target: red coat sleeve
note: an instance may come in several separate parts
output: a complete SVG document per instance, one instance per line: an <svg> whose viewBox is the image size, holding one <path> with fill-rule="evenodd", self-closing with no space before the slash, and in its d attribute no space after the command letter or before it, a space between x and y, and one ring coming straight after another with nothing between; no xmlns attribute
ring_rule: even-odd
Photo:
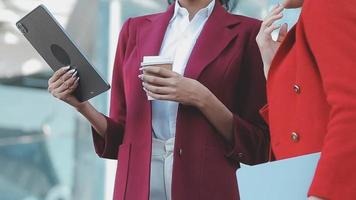
<svg viewBox="0 0 356 200"><path fill-rule="evenodd" d="M124 61L126 48L129 36L129 28L130 18L124 24L120 33L115 59L113 71L111 94L110 106L110 110L109 117L106 117L107 122L108 126L107 131L105 134L105 138L102 137L92 128L94 144L96 153L101 157L113 159L117 159L118 146L123 142L126 114L126 106L124 89L123 72L123 63Z"/></svg>
<svg viewBox="0 0 356 200"><path fill-rule="evenodd" d="M238 106L234 113L234 145L231 152L227 156L235 162L240 162L251 165L257 164L268 161L269 149L269 134L268 127L259 113L259 111L266 103L266 81L263 72L263 65L260 53L255 39L260 27L260 23L256 23L250 37L249 44L246 48L246 52L243 63L242 69L240 73L239 87L237 92L238 96Z"/></svg>
<svg viewBox="0 0 356 200"><path fill-rule="evenodd" d="M356 98L356 17L356 0L346 0L342 1L330 0L309 0L304 3L302 16L307 40L321 76L324 91L330 108L329 121L327 127L327 131L322 150L321 158L318 164L315 176L308 195L334 200L340 199L347 200L355 199L356 195Z"/></svg>

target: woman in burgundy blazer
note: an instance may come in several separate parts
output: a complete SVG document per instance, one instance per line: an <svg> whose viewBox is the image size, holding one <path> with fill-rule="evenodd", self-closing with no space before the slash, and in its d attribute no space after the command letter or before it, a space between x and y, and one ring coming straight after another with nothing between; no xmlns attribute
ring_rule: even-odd
<svg viewBox="0 0 356 200"><path fill-rule="evenodd" d="M180 103L177 117L174 156L172 186L172 199L177 200L239 200L235 173L240 161L251 165L268 160L268 130L263 120L259 115L259 110L266 102L262 60L255 39L260 27L259 21L245 17L229 14L217 0L215 7L200 35L192 52L183 77L173 72L161 71L156 72L171 80L174 91L167 99ZM165 32L174 10L174 5L171 5L166 12L129 19L123 26L119 39L113 74L110 113L108 117L98 112L87 102L80 104L71 94L78 84L75 73L64 68L55 73L49 81L49 89L52 94L77 108L93 125L93 135L96 152L100 157L118 159L118 164L114 196L114 200L147 200L149 196L151 149L152 142L151 105L142 87L142 82L138 77L140 73L140 64L144 56L158 55ZM151 91L150 96L160 99L166 99ZM180 3L188 5L189 1L180 0ZM201 2L211 2L207 0L201 0Z"/></svg>
<svg viewBox="0 0 356 200"><path fill-rule="evenodd" d="M303 4L303 0L285 0L284 7L294 7L303 6L299 20L286 37L286 24L281 29L280 37L276 43L271 38L271 31L280 27L272 24L276 20L282 18L283 6L276 7L263 23L260 34L257 38L265 65L265 70L268 75L267 87L268 99L268 105L262 111L270 125L272 150L276 159L282 159L322 151L321 156L309 193L310 199L347 200L356 199L356 67L356 0L337 1L331 0L305 0ZM276 53L275 51L282 40L284 40Z"/></svg>

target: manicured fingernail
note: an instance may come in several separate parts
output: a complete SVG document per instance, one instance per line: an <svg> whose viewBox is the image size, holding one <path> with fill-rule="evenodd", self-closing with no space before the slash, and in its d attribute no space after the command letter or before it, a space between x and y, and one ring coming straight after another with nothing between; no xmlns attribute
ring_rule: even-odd
<svg viewBox="0 0 356 200"><path fill-rule="evenodd" d="M75 72L75 69L73 69L67 72L67 73L71 74Z"/></svg>
<svg viewBox="0 0 356 200"><path fill-rule="evenodd" d="M70 66L67 66L63 68L66 70L70 69Z"/></svg>
<svg viewBox="0 0 356 200"><path fill-rule="evenodd" d="M78 71L76 69L75 71L72 75L72 77L75 77L77 75Z"/></svg>

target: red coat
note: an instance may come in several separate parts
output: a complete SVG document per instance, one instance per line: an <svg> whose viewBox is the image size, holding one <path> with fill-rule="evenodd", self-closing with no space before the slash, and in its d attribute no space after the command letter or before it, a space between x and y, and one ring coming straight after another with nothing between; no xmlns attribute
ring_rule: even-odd
<svg viewBox="0 0 356 200"><path fill-rule="evenodd" d="M255 38L260 26L260 22L246 17L232 15L226 12L220 4L216 4L214 9L195 45L185 71L185 76L198 80L212 91L235 115L235 146L231 147L223 141L215 129L197 108L190 106L179 105L174 152L172 191L173 200L234 200L239 199L235 172L240 161L251 164L262 162L268 159L267 153L269 136L266 126L258 111L266 103L265 90L265 83L262 64ZM167 12L130 19L124 25L120 35L113 75L112 90L109 125L105 140L93 131L94 142L97 154L105 158L118 159L118 165L115 185L114 200L147 200L149 196L150 165L152 136L151 117L151 105L142 87L141 81L138 77L140 65L143 56L158 55L168 23L174 13L174 5L169 8Z"/></svg>
<svg viewBox="0 0 356 200"><path fill-rule="evenodd" d="M264 115L268 118L270 127L272 148L276 159L281 159L321 151L322 153L313 182L308 195L318 196L330 200L351 200L356 199L356 71L356 2L349 0L342 1L322 0L305 0L300 18L296 26L289 33L286 39L278 51L270 70L267 85L269 107L264 109Z"/></svg>

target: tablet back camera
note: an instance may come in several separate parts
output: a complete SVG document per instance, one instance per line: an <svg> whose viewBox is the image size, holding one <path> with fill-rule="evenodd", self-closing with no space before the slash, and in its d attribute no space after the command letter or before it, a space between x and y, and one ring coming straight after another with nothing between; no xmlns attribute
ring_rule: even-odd
<svg viewBox="0 0 356 200"><path fill-rule="evenodd" d="M69 56L63 48L58 45L54 44L52 44L50 48L51 48L51 51L54 56L57 60L57 61L65 66L69 66L71 63L70 57Z"/></svg>

